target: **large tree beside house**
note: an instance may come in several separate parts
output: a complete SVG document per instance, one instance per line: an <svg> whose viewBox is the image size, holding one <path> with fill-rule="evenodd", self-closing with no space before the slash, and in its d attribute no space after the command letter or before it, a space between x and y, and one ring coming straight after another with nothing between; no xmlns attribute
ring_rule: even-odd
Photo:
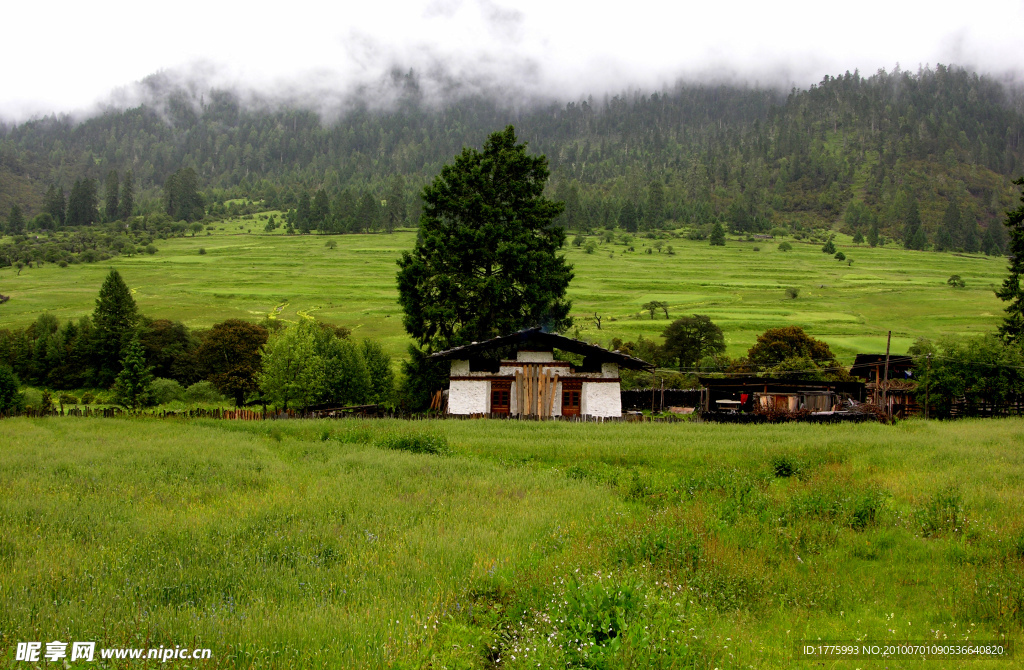
<svg viewBox="0 0 1024 670"><path fill-rule="evenodd" d="M563 212L563 205L542 195L549 175L546 157L528 155L526 143L518 144L513 126L488 136L482 151L466 147L422 192L423 212L420 221L420 234L413 250L402 254L397 281L406 330L428 351L484 340L540 324L555 330L568 326L570 304L564 295L574 273L564 257L558 253L565 240L564 230L553 222Z"/></svg>

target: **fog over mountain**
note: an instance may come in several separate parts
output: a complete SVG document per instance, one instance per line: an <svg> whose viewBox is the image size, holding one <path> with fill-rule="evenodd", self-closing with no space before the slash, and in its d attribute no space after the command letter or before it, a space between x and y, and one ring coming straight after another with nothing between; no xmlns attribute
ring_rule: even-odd
<svg viewBox="0 0 1024 670"><path fill-rule="evenodd" d="M170 7L127 5L108 1L85 5L59 1L47 14L45 37L35 30L11 30L5 38L5 51L20 55L0 70L0 117L16 121L53 112L91 113L103 106L131 106L150 98L158 88L172 82L201 91L216 88L235 90L252 103L288 102L328 112L344 107L355 96L385 107L411 83L402 76L414 69L418 97L428 102L474 93L494 94L510 106L540 99L572 100L632 88L655 90L678 79L806 88L826 75L859 69L863 75L899 64L906 70L943 61L1011 80L1019 76L1019 31L1024 22L1024 4L1013 0L961 3L866 2L855 5L810 3L666 3L644 0L627 4L523 1L506 5L492 0L433 0L324 4L303 0L270 9L185 0ZM39 10L23 3L4 12L9 26L40 26Z"/></svg>

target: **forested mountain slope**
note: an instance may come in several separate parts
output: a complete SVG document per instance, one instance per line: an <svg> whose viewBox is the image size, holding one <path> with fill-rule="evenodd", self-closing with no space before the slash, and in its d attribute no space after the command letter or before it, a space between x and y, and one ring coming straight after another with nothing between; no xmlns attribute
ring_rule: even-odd
<svg viewBox="0 0 1024 670"><path fill-rule="evenodd" d="M1001 241L985 237L1014 196L1011 180L1024 172L1024 109L1020 92L966 70L938 65L935 69L829 77L809 89L785 93L768 89L684 84L652 94L626 93L581 101L516 107L485 99L460 99L438 109L420 101L414 73L394 80L395 101L385 109L359 102L331 118L297 108L242 103L231 91L193 92L158 87L151 103L127 110L111 110L83 121L53 117L0 128L0 217L17 203L28 219L43 209L46 190L52 185L69 192L74 181L90 178L101 188L110 171L133 172L138 214L158 208L166 179L182 167L194 168L209 204L240 196L266 199L270 207L293 208L303 194L323 189L333 204L343 192L380 198L401 192L415 214L415 192L464 146L479 146L488 133L511 122L533 151L547 154L552 169L551 192L568 203L564 221L575 229L619 224L627 228L659 227L667 220L700 226L722 219L737 232L766 232L775 226L802 227L839 224L852 231L875 229L909 243L921 222L917 242L972 251Z"/></svg>

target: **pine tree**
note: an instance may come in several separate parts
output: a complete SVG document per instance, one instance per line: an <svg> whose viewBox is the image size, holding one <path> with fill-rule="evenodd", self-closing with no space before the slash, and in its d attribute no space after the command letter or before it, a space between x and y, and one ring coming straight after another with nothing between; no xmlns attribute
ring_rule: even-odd
<svg viewBox="0 0 1024 670"><path fill-rule="evenodd" d="M400 175L395 175L390 179L386 202L386 206L384 216L385 228L388 233L392 232L398 227L403 226L407 218L406 195L406 191L404 178Z"/></svg>
<svg viewBox="0 0 1024 670"><path fill-rule="evenodd" d="M713 227L710 236L710 246L725 246L725 232L721 222L716 222Z"/></svg>
<svg viewBox="0 0 1024 670"><path fill-rule="evenodd" d="M328 197L323 188L317 190L313 198L310 208L310 227L323 233L329 231L330 206Z"/></svg>
<svg viewBox="0 0 1024 670"><path fill-rule="evenodd" d="M101 288L93 315L95 350L95 366L98 380L101 386L109 386L121 369L121 360L124 348L131 339L139 318L137 307L129 289L117 271L112 269Z"/></svg>
<svg viewBox="0 0 1024 670"><path fill-rule="evenodd" d="M867 236L867 241L869 246L873 248L877 246L879 239L879 227L877 221L874 221L870 227Z"/></svg>
<svg viewBox="0 0 1024 670"><path fill-rule="evenodd" d="M24 229L24 219L20 207L16 204L12 205L9 215L6 228L6 232L10 235L19 235L23 233Z"/></svg>
<svg viewBox="0 0 1024 670"><path fill-rule="evenodd" d="M203 197L199 192L198 177L194 169L189 167L180 169L168 177L164 185L165 212L173 219L190 222L202 219L205 215L205 205Z"/></svg>
<svg viewBox="0 0 1024 670"><path fill-rule="evenodd" d="M149 403L150 395L150 386L153 380L151 369L145 365L144 351L136 332L124 347L124 353L120 362L121 370L116 377L113 388L116 402L127 409L139 409Z"/></svg>
<svg viewBox="0 0 1024 670"><path fill-rule="evenodd" d="M1021 205L1007 213L1005 224L1009 232L1009 274L996 294L1001 300L1010 303L1005 309L1006 315L1003 323L999 328L1000 335L1009 343L1024 343L1024 287L1021 282L1024 277L1024 190L1022 188ZM1012 182L1024 187L1024 176Z"/></svg>
<svg viewBox="0 0 1024 670"><path fill-rule="evenodd" d="M332 213L333 225L333 231L341 233L355 232L353 229L356 215L357 205L354 197L349 189L345 189L336 197Z"/></svg>
<svg viewBox="0 0 1024 670"><path fill-rule="evenodd" d="M359 202L354 232L373 231L377 229L379 217L379 204L376 198L368 191L365 190Z"/></svg>
<svg viewBox="0 0 1024 670"><path fill-rule="evenodd" d="M58 226L62 226L66 224L66 199L62 188L58 188L51 184L48 188L44 202L45 211L51 215Z"/></svg>
<svg viewBox="0 0 1024 670"><path fill-rule="evenodd" d="M954 199L950 199L944 214L941 226L937 232L935 238L935 251L959 250L963 249L962 233L961 228L961 215L959 207L957 203Z"/></svg>
<svg viewBox="0 0 1024 670"><path fill-rule="evenodd" d="M301 234L309 234L311 227L311 201L308 192L304 191L300 194L297 206L294 224Z"/></svg>
<svg viewBox="0 0 1024 670"><path fill-rule="evenodd" d="M525 144L518 144L512 125L489 136L482 151L466 148L423 191L424 208L419 237L412 252L404 252L399 262L398 287L406 331L423 346L439 348L483 340L543 323L556 330L568 326L570 305L564 294L573 275L564 255L558 253L565 241L565 229L552 223L562 213L563 205L543 196L549 173L545 156L528 156Z"/></svg>
<svg viewBox="0 0 1024 670"><path fill-rule="evenodd" d="M648 193L648 203L645 213L645 218L648 228L661 228L665 218L665 201L664 186L660 180L653 180L649 186Z"/></svg>
<svg viewBox="0 0 1024 670"><path fill-rule="evenodd" d="M624 230L631 233L637 232L638 228L638 218L635 205L628 199L623 205L620 211L619 218L619 225Z"/></svg>
<svg viewBox="0 0 1024 670"><path fill-rule="evenodd" d="M130 170L125 173L124 179L122 182L119 207L119 219L126 220L132 216L134 211L135 201L133 172Z"/></svg>
<svg viewBox="0 0 1024 670"><path fill-rule="evenodd" d="M106 222L110 222L118 220L120 211L119 204L119 178L116 170L110 170L105 183L105 201L104 214Z"/></svg>
<svg viewBox="0 0 1024 670"><path fill-rule="evenodd" d="M68 203L67 218L67 224L73 226L87 226L99 221L100 217L98 209L99 202L97 192L97 184L93 179L88 178L75 182L72 188Z"/></svg>
<svg viewBox="0 0 1024 670"><path fill-rule="evenodd" d="M904 209L904 229L903 236L905 249L923 250L926 243L926 238L922 229L921 224L918 206L916 199L910 197Z"/></svg>

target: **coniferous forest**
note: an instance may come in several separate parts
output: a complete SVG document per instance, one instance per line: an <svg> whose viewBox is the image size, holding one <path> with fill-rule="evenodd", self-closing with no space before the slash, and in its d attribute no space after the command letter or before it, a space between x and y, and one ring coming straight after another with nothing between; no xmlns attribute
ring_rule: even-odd
<svg viewBox="0 0 1024 670"><path fill-rule="evenodd" d="M147 81L152 101L132 109L107 111L83 120L56 116L0 127L0 210L9 234L73 227L82 235L98 223L148 217L128 230L124 245L136 251L152 236L130 234L139 229L184 234L188 226L170 224L226 215L232 199L248 198L267 209L286 209L299 232L360 232L413 224L419 216L418 190L462 147L478 145L489 132L512 123L533 152L546 154L551 170L550 193L567 204L561 222L577 230L617 226L632 231L686 224L699 237L723 223L731 233L767 233L777 226L793 230L834 225L868 240L896 239L909 248L1005 253L1006 239L1000 220L1015 195L1011 180L1024 172L1024 96L998 81L951 65L930 69L830 76L806 90L682 84L656 92L626 92L578 101L513 105L482 98L465 98L438 106L421 100L415 73L393 78L394 100L387 108L361 99L332 115L284 106L246 104L232 91L195 92L162 84L159 74ZM0 254L0 264L14 264L18 253Z"/></svg>

